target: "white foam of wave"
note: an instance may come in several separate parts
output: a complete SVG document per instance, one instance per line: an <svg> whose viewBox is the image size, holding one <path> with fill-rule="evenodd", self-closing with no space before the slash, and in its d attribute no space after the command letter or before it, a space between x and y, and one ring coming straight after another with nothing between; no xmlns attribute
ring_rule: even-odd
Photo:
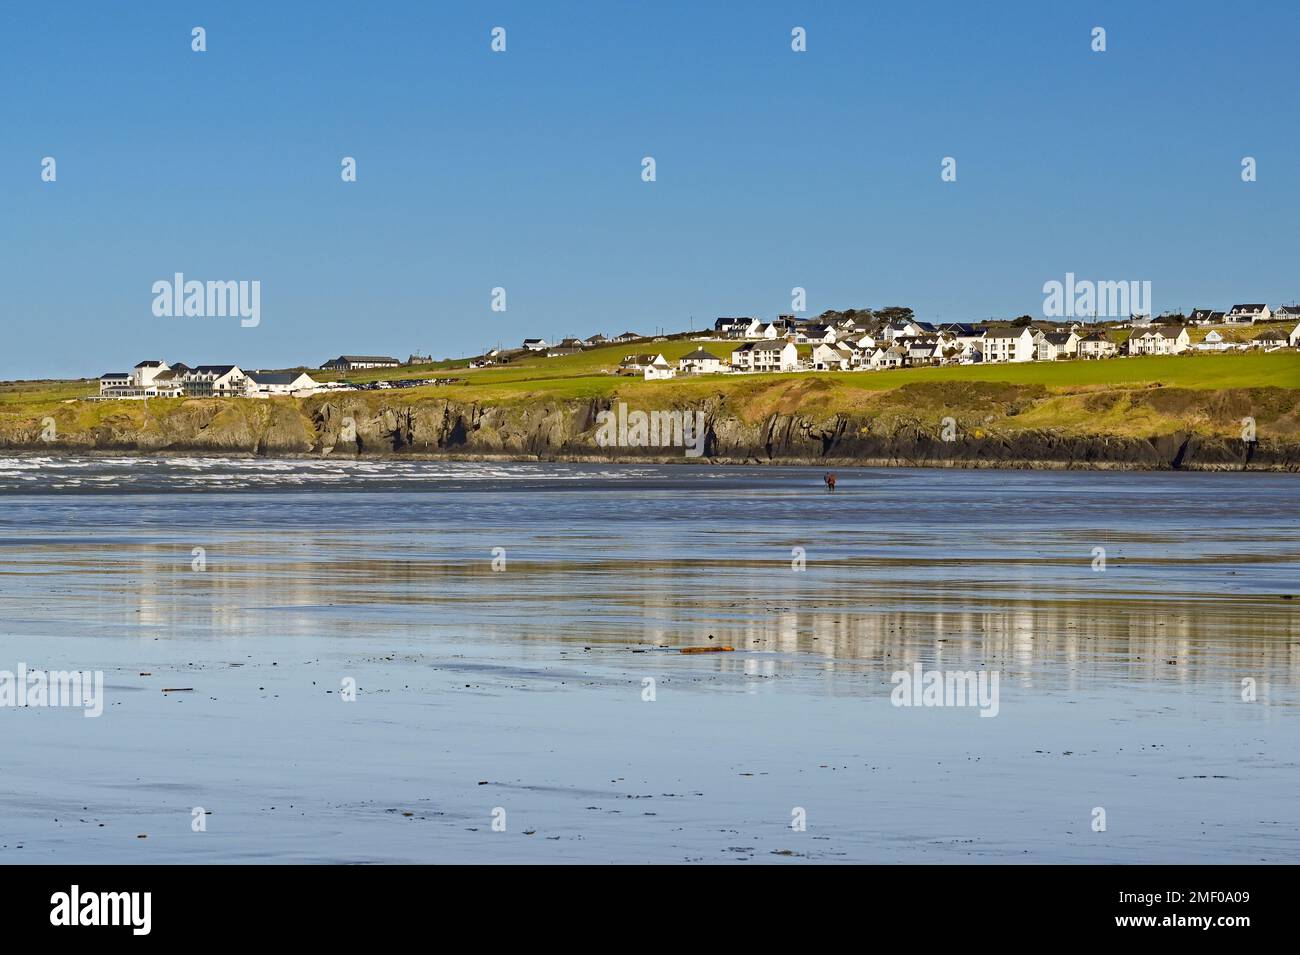
<svg viewBox="0 0 1300 955"><path fill-rule="evenodd" d="M306 487L313 484L424 483L437 482L516 481L576 482L595 479L610 481L643 479L659 473L654 467L594 468L588 465L357 459L276 459L183 455L162 457L18 455L0 458L0 491L42 480L50 489L76 489L84 480L98 487L152 486L203 489L220 486L229 488L285 486Z"/></svg>

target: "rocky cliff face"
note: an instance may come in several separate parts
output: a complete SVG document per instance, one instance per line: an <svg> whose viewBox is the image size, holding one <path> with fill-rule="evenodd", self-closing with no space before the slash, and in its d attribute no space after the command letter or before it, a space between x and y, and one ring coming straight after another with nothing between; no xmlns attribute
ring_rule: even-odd
<svg viewBox="0 0 1300 955"><path fill-rule="evenodd" d="M493 405L434 398L406 399L371 392L296 399L255 400L187 399L95 405L91 415L84 403L64 404L44 414L6 415L0 422L0 448L45 452L143 452L358 456L395 455L450 457L539 458L565 460L772 463L879 466L1070 467L1154 469L1264 469L1300 471L1300 443L1293 431L1294 404L1284 409L1273 435L1251 443L1206 432L1203 413L1183 415L1184 425L1150 437L1069 433L1048 428L1009 426L1020 407L1001 394L996 401L975 402L942 417L903 396L891 409L821 415L777 410L751 420L728 408L721 400L706 400L679 410L702 415L701 455L689 456L681 442L664 446L601 445L597 440L601 412L611 411L610 400L554 401ZM1240 407L1230 401L1226 416L1240 414ZM1204 401L1226 401L1210 391ZM630 428L628 445L638 442Z"/></svg>

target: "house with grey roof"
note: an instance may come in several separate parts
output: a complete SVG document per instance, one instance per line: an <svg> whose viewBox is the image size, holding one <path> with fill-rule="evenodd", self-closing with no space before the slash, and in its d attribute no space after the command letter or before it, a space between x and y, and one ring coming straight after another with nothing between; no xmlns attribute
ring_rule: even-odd
<svg viewBox="0 0 1300 955"><path fill-rule="evenodd" d="M307 373L300 371L278 372L258 372L246 372L246 394L254 397L285 396L312 391L319 387L319 383L313 380Z"/></svg>
<svg viewBox="0 0 1300 955"><path fill-rule="evenodd" d="M1113 357L1117 355L1119 348L1118 344L1101 331L1092 331L1080 337L1077 344L1077 353L1079 358L1093 360Z"/></svg>
<svg viewBox="0 0 1300 955"><path fill-rule="evenodd" d="M716 373L723 370L721 361L718 357L703 349L697 349L679 359L678 370L684 373Z"/></svg>
<svg viewBox="0 0 1300 955"><path fill-rule="evenodd" d="M1127 343L1128 355L1172 355L1179 354L1190 347L1190 338L1187 328L1183 326L1159 326L1146 329L1134 331Z"/></svg>
<svg viewBox="0 0 1300 955"><path fill-rule="evenodd" d="M1225 318L1225 322L1237 324L1252 324L1269 321L1271 315L1271 310L1266 304L1260 303L1253 304L1247 303L1234 305Z"/></svg>
<svg viewBox="0 0 1300 955"><path fill-rule="evenodd" d="M644 367L644 380L655 380L670 379L675 377L676 369L665 360L664 356L661 354L654 357L652 361Z"/></svg>
<svg viewBox="0 0 1300 955"><path fill-rule="evenodd" d="M1037 360L1044 361L1050 361L1076 357L1078 343L1080 338L1074 330L1064 332L1058 331L1044 332L1037 340Z"/></svg>
<svg viewBox="0 0 1300 955"><path fill-rule="evenodd" d="M1272 350L1287 347L1290 342L1290 337L1286 331L1275 329L1271 329L1260 333L1252 338L1250 347Z"/></svg>
<svg viewBox="0 0 1300 955"><path fill-rule="evenodd" d="M1035 359L1037 355L1037 338L1041 333L1027 326L993 329L986 332L982 344L983 358L984 362L1027 362Z"/></svg>
<svg viewBox="0 0 1300 955"><path fill-rule="evenodd" d="M759 372L798 371L798 350L792 341L779 339L753 342L733 351L732 356L733 367ZM737 366L738 351L742 364Z"/></svg>
<svg viewBox="0 0 1300 955"><path fill-rule="evenodd" d="M375 368L399 367L401 363L398 359L387 356L342 355L323 363L320 367L326 370L347 371Z"/></svg>

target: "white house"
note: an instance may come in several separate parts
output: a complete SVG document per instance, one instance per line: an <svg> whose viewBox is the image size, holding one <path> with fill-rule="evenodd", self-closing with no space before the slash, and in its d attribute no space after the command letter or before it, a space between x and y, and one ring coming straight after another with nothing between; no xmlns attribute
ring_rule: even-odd
<svg viewBox="0 0 1300 955"><path fill-rule="evenodd" d="M715 320L714 331L725 337L732 338L753 338L758 337L758 330L763 326L757 319L748 317L722 317Z"/></svg>
<svg viewBox="0 0 1300 955"><path fill-rule="evenodd" d="M139 388L148 388L157 378L170 370L170 366L161 360L146 360L137 364L132 371L132 387Z"/></svg>
<svg viewBox="0 0 1300 955"><path fill-rule="evenodd" d="M698 349L682 357L679 361L679 370L684 373L716 373L722 371L722 364L720 359L704 349Z"/></svg>
<svg viewBox="0 0 1300 955"><path fill-rule="evenodd" d="M927 323L920 323L914 320L905 320L897 319L891 321L882 328L881 335L885 340L890 341L902 337L914 337L923 336L933 332L935 327Z"/></svg>
<svg viewBox="0 0 1300 955"><path fill-rule="evenodd" d="M729 361L733 371L753 371L753 343L747 343L733 349L730 355Z"/></svg>
<svg viewBox="0 0 1300 955"><path fill-rule="evenodd" d="M620 368L630 371L642 371L656 360L656 356L652 354L635 354L625 356L620 363Z"/></svg>
<svg viewBox="0 0 1300 955"><path fill-rule="evenodd" d="M1287 347L1290 341L1290 337L1286 331L1280 330L1267 330L1252 338L1251 347L1260 348L1271 351L1280 348Z"/></svg>
<svg viewBox="0 0 1300 955"><path fill-rule="evenodd" d="M1272 313L1267 304L1236 304L1227 314L1224 321L1236 324L1251 324L1268 321Z"/></svg>
<svg viewBox="0 0 1300 955"><path fill-rule="evenodd" d="M865 346L861 340L856 341L852 338L844 338L837 342L835 347L844 350L850 355L852 364L857 365L875 348L874 340L870 340L870 336L863 336L869 341Z"/></svg>
<svg viewBox="0 0 1300 955"><path fill-rule="evenodd" d="M894 344L905 349L906 353L906 363L910 365L923 365L939 363L942 359L942 343L941 339L930 337L895 338Z"/></svg>
<svg viewBox="0 0 1300 955"><path fill-rule="evenodd" d="M1163 326L1134 332L1128 342L1128 354L1133 355L1176 355L1190 348L1190 337L1186 327L1176 326Z"/></svg>
<svg viewBox="0 0 1300 955"><path fill-rule="evenodd" d="M245 395L247 387L247 376L237 365L200 365L185 372L181 379L186 396L199 397L230 397Z"/></svg>
<svg viewBox="0 0 1300 955"><path fill-rule="evenodd" d="M543 338L529 338L522 341L522 346L525 350L532 351L540 351L548 349L551 346Z"/></svg>
<svg viewBox="0 0 1300 955"><path fill-rule="evenodd" d="M137 364L131 373L109 372L99 378L99 392L102 397L129 398L178 397L184 393L180 377L162 360L148 360Z"/></svg>
<svg viewBox="0 0 1300 955"><path fill-rule="evenodd" d="M636 333L628 331L626 331L612 340L616 343L624 343L638 340L644 337Z"/></svg>
<svg viewBox="0 0 1300 955"><path fill-rule="evenodd" d="M875 370L901 367L905 363L907 356L907 349L899 345L882 345L877 346L865 360L866 367Z"/></svg>
<svg viewBox="0 0 1300 955"><path fill-rule="evenodd" d="M1078 357L1082 359L1101 359L1113 357L1118 354L1118 345L1104 333L1100 331L1093 331L1079 338L1076 347Z"/></svg>
<svg viewBox="0 0 1300 955"><path fill-rule="evenodd" d="M1075 357L1077 353L1077 348L1080 338L1073 330L1066 332L1047 332L1042 334L1037 343L1037 360L1048 361Z"/></svg>
<svg viewBox="0 0 1300 955"><path fill-rule="evenodd" d="M1282 322L1300 321L1300 305L1290 304L1292 305L1282 305L1272 311L1272 320Z"/></svg>
<svg viewBox="0 0 1300 955"><path fill-rule="evenodd" d="M1291 347L1300 347L1300 324L1299 322L1293 330L1288 334L1288 340Z"/></svg>
<svg viewBox="0 0 1300 955"><path fill-rule="evenodd" d="M834 327L818 324L806 324L798 326L795 332L797 344L814 344L819 343L834 344L838 337L838 333Z"/></svg>
<svg viewBox="0 0 1300 955"><path fill-rule="evenodd" d="M813 348L812 355L812 367L817 370L846 370L852 366L854 358L852 349L842 344L835 345L820 343Z"/></svg>
<svg viewBox="0 0 1300 955"><path fill-rule="evenodd" d="M290 372L248 372L246 376L246 394L257 397L281 395L293 395L297 393L314 391L320 385L304 372Z"/></svg>
<svg viewBox="0 0 1300 955"><path fill-rule="evenodd" d="M644 380L658 380L675 378L676 371L664 358L661 353L644 367Z"/></svg>
<svg viewBox="0 0 1300 955"><path fill-rule="evenodd" d="M983 354L985 362L1025 362L1033 360L1037 355L1036 337L1039 333L1027 326L1022 328L1006 328L987 331L983 341Z"/></svg>
<svg viewBox="0 0 1300 955"><path fill-rule="evenodd" d="M798 369L798 350L793 342L779 340L754 342L749 346L751 350L752 370L759 372L793 371Z"/></svg>
<svg viewBox="0 0 1300 955"><path fill-rule="evenodd" d="M951 339L951 346L959 352L959 360L967 363L983 360L983 345L986 334L984 329L965 323L950 323L941 327L941 331Z"/></svg>
<svg viewBox="0 0 1300 955"><path fill-rule="evenodd" d="M399 367L401 363L397 358L385 356L366 356L342 355L323 363L320 367L327 370L349 371L361 369L393 367Z"/></svg>
<svg viewBox="0 0 1300 955"><path fill-rule="evenodd" d="M99 391L101 395L115 391L120 392L130 388L132 384L132 374L124 372L109 372L99 376Z"/></svg>
<svg viewBox="0 0 1300 955"><path fill-rule="evenodd" d="M1225 341L1224 337L1218 330L1212 329L1204 336L1203 341L1193 346L1193 350L1204 351L1220 352L1228 350L1233 347L1231 343Z"/></svg>

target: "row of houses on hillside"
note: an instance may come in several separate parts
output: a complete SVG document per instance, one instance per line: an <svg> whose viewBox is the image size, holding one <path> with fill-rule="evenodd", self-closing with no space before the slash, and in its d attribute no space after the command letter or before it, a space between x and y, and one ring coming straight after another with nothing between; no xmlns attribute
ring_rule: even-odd
<svg viewBox="0 0 1300 955"><path fill-rule="evenodd" d="M323 387L304 372L280 372L244 371L236 365L200 365L191 367L182 362L169 364L161 360L147 360L139 363L129 372L109 372L99 377L99 398L197 397L262 397L309 394Z"/></svg>
<svg viewBox="0 0 1300 955"><path fill-rule="evenodd" d="M1266 351L1300 347L1300 320L1289 329L1285 326L1266 329L1248 339L1234 340L1213 329L1207 332L1201 341L1193 346L1187 326L1161 326L1134 329L1125 345L1126 353L1132 355L1176 355L1190 350L1206 352L1241 351L1258 349Z"/></svg>
<svg viewBox="0 0 1300 955"><path fill-rule="evenodd" d="M1227 312L1195 307L1187 319L1188 323L1194 325L1208 325L1217 324L1240 325L1258 324L1270 322L1300 322L1300 306L1294 303L1270 308L1267 304L1259 303L1236 304Z"/></svg>
<svg viewBox="0 0 1300 955"><path fill-rule="evenodd" d="M671 364L660 354L626 355L621 365L622 371L643 373L648 380L693 374L851 370L874 370L927 365L1106 359L1121 355L1178 355L1192 348L1188 326L1156 326L1135 329L1123 346L1104 331L1076 325L1067 328L1018 326L985 329L972 326L929 328L911 322L871 334L847 335L815 342L801 352L796 336L742 342L732 347L725 357L700 346ZM1246 342L1232 343L1227 347L1264 349L1300 347L1300 321L1291 332L1268 329ZM1213 331L1205 337L1211 349L1220 350L1213 343L1224 339Z"/></svg>
<svg viewBox="0 0 1300 955"><path fill-rule="evenodd" d="M525 351L564 354L576 353L584 349L599 347L610 344L630 343L646 337L638 333L627 331L612 338L607 338L601 334L596 334L584 339L572 338L565 338L556 343L551 343L542 338L525 338L521 346Z"/></svg>

